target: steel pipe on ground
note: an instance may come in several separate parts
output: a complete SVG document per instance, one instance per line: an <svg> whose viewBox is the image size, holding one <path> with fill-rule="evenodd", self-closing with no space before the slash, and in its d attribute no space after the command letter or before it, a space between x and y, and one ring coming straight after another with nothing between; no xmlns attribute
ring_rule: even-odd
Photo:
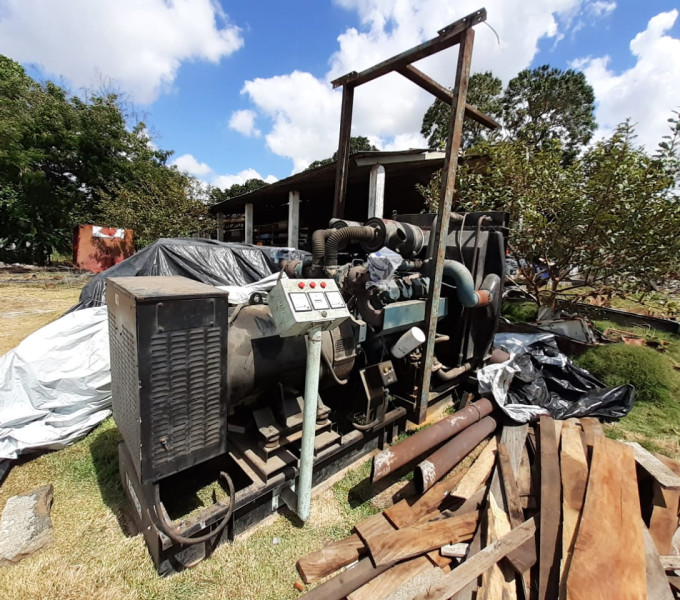
<svg viewBox="0 0 680 600"><path fill-rule="evenodd" d="M429 451L433 448L490 414L494 407L490 400L484 398L471 404L397 444L384 450L375 456L373 461L371 477L372 482L377 481Z"/></svg>
<svg viewBox="0 0 680 600"><path fill-rule="evenodd" d="M418 491L422 493L427 490L459 463L464 458L485 438L494 432L497 427L497 422L492 416L486 416L482 420L467 428L427 458L418 464L414 472L414 482Z"/></svg>

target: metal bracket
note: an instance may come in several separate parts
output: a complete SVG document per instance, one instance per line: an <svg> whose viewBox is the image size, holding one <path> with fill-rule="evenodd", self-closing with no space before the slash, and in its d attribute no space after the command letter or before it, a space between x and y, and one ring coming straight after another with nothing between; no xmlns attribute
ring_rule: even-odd
<svg viewBox="0 0 680 600"><path fill-rule="evenodd" d="M295 493L296 485L296 480L294 479L291 481L287 482L272 492L272 511L277 511L284 503L291 511L296 512L297 508L297 494Z"/></svg>

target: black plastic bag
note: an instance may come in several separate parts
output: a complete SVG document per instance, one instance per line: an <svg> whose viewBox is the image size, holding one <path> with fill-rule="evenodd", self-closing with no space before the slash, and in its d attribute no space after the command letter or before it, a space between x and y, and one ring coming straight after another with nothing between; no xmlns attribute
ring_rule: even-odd
<svg viewBox="0 0 680 600"><path fill-rule="evenodd" d="M499 365L490 365L479 371L480 393L492 396L505 413L516 421L525 422L535 419L546 411L556 419L578 418L592 416L608 421L617 420L629 413L634 403L635 393L634 387L630 384L612 388L608 388L585 370L575 365L564 355L559 353L553 334L496 334L495 345L511 352L511 359Z"/></svg>

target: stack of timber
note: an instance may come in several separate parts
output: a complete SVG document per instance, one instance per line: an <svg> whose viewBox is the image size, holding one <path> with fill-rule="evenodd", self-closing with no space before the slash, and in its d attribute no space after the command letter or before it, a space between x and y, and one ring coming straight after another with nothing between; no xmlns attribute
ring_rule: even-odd
<svg viewBox="0 0 680 600"><path fill-rule="evenodd" d="M453 470L431 486L415 478L403 488L412 494L355 526L353 535L300 558L296 564L302 580L311 588L301 597L307 600L370 600L415 598L419 600L507 600L680 599L680 462L650 453L638 444L607 439L597 418L557 421L545 416L533 425L506 425L476 444L477 459L465 470ZM485 418L480 412L477 425Z"/></svg>

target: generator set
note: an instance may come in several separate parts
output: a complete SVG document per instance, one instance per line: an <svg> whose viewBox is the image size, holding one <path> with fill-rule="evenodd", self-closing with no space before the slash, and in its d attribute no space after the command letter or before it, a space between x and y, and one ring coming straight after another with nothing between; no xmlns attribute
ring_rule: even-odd
<svg viewBox="0 0 680 600"><path fill-rule="evenodd" d="M402 215L394 219L370 219L363 224L337 219L312 235L311 257L301 260L281 260L276 284L267 292L253 292L246 302L233 305L224 290L182 277L124 277L107 279L114 419L120 431L119 460L121 478L135 524L144 535L158 573L176 572L203 559L220 543L233 538L285 503L301 521L308 519L312 487L366 453L385 444L404 429L407 420L420 422L417 403L425 369L429 370L427 404L452 399L489 357L500 312L508 221L505 213L451 214L446 243L433 357L426 356L428 296L432 293L435 247L431 234L437 222L434 214ZM220 490L206 507L197 490L218 481Z"/></svg>

